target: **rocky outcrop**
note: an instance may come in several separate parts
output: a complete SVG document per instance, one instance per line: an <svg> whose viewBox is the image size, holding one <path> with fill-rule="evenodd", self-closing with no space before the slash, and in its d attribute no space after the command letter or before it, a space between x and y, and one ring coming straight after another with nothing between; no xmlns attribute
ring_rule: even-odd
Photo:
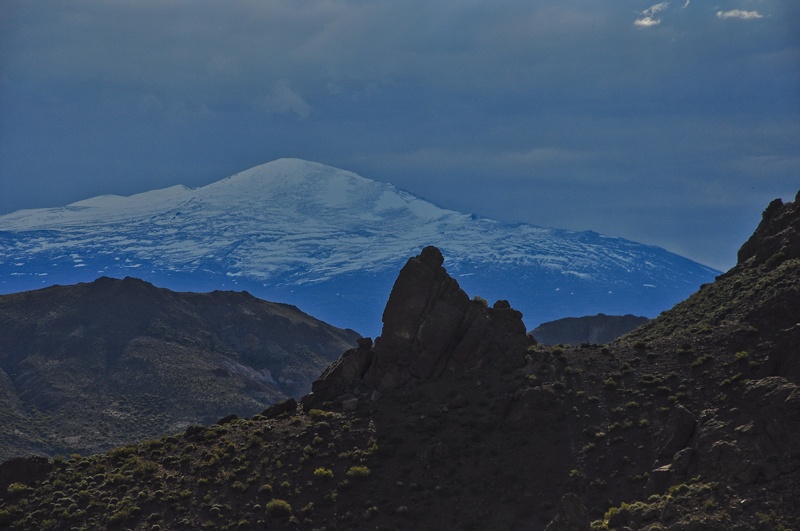
<svg viewBox="0 0 800 531"><path fill-rule="evenodd" d="M358 340L359 348L346 351L342 356L327 368L320 377L312 385L312 393L303 397L301 401L306 410L322 405L325 401L331 401L346 394L350 388L360 385L367 370L372 363L374 353L371 347L372 341L366 341L362 338Z"/></svg>
<svg viewBox="0 0 800 531"><path fill-rule="evenodd" d="M375 389L383 391L403 386L411 382L435 378L447 370L462 370L489 363L499 366L520 366L525 362L522 353L533 342L526 332L521 313L511 308L507 301L498 301L491 309L481 301L469 299L456 280L449 276L443 266L443 256L436 247L428 246L418 256L410 259L401 271L394 285L383 315L383 330L376 342L374 360L365 377L368 384Z"/></svg>
<svg viewBox="0 0 800 531"><path fill-rule="evenodd" d="M459 371L489 365L502 372L524 365L524 352L534 341L526 332L521 313L511 308L507 301L499 301L490 307L480 300L471 300L443 267L443 256L437 248L430 246L423 249L420 255L409 259L397 278L384 311L382 333L371 349L368 341L361 342L359 348L348 351L325 371L312 387L314 395L303 399L304 404L315 404L338 397L354 384L362 384L375 395L417 382L436 378L446 371Z"/></svg>
<svg viewBox="0 0 800 531"><path fill-rule="evenodd" d="M738 264L742 267L747 261L749 266L757 266L769 261L770 265L775 265L787 259L800 258L800 200L800 192L798 192L795 202L784 204L780 198L772 201L762 214L762 220L754 233L740 249L738 253Z"/></svg>

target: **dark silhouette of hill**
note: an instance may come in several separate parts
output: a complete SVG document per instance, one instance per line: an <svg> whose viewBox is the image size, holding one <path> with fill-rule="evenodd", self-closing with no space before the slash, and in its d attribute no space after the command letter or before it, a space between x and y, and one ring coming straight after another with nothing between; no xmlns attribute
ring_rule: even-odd
<svg viewBox="0 0 800 531"><path fill-rule="evenodd" d="M585 343L603 344L608 343L633 330L637 327L649 321L647 317L636 316L632 315L616 316L605 315L601 313L594 316L570 317L544 323L529 332L538 342L547 345L554 345L563 344L578 345Z"/></svg>
<svg viewBox="0 0 800 531"><path fill-rule="evenodd" d="M441 252L429 246L403 266L384 310L382 335L374 341L363 339L328 367L303 400L278 403L250 419L228 417L213 425L88 457L65 460L13 460L0 467L0 521L20 529L118 528L357 529L492 529L561 531L598 529L753 530L800 529L800 396L798 362L800 328L800 202L771 204L754 236L741 249L738 266L669 311L609 345L560 348L532 344L518 312L501 300L490 307L468 297L444 268Z"/></svg>
<svg viewBox="0 0 800 531"><path fill-rule="evenodd" d="M178 431L193 423L207 423L231 412L250 416L276 401L308 392L312 379L345 349L355 344L357 333L331 327L289 306L258 300L245 292L179 293L157 288L142 280L101 278L94 282L0 296L0 460L25 453L87 453Z"/></svg>

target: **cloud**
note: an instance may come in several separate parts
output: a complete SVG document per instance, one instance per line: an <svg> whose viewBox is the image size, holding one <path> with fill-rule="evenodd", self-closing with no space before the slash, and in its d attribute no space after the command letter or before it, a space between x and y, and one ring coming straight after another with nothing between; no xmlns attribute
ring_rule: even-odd
<svg viewBox="0 0 800 531"><path fill-rule="evenodd" d="M650 27L659 25L662 21L659 19L655 19L651 17L647 16L640 19L635 20L634 23L636 26L643 27Z"/></svg>
<svg viewBox="0 0 800 531"><path fill-rule="evenodd" d="M666 10L669 6L669 2L662 2L653 5L641 12L643 17L634 21L634 24L639 27L651 27L659 25L661 23L661 19L654 17L660 12Z"/></svg>
<svg viewBox="0 0 800 531"><path fill-rule="evenodd" d="M274 86L266 97L262 101L262 105L267 111L287 115L293 115L299 118L307 118L312 110L311 106L296 92L290 88L288 81L283 79L276 82Z"/></svg>
<svg viewBox="0 0 800 531"><path fill-rule="evenodd" d="M723 11L717 11L716 16L722 19L727 19L732 18L745 20L760 19L764 17L757 11L749 11L734 9L735 10Z"/></svg>
<svg viewBox="0 0 800 531"><path fill-rule="evenodd" d="M669 6L669 2L663 2L652 5L648 8L642 12L643 15L650 16L657 14L659 12L666 10Z"/></svg>

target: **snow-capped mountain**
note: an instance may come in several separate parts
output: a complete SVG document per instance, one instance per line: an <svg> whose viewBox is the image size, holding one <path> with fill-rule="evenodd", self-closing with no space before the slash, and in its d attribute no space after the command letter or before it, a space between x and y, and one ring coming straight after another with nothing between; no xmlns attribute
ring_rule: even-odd
<svg viewBox="0 0 800 531"><path fill-rule="evenodd" d="M468 293L492 300L502 298L524 313L528 328L556 318L599 313L653 316L695 291L701 284L713 280L716 271L659 248L590 232L574 232L522 224L508 224L444 209L393 186L367 179L347 171L296 159L280 159L196 189L177 186L127 197L100 196L57 208L24 210L0 216L0 292L6 293L89 280L102 276L135 276L170 289L200 291L219 289L245 290L269 300L291 303L326 322L355 329L366 335L380 334L380 316L395 276L405 261L430 243L442 249L446 267Z"/></svg>

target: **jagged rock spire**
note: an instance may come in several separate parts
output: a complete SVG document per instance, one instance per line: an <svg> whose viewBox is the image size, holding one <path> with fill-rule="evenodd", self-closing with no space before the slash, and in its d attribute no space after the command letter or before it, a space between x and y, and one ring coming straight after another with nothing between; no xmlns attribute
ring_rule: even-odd
<svg viewBox="0 0 800 531"><path fill-rule="evenodd" d="M334 399L350 384L359 383L374 391L383 392L438 377L446 370L465 370L490 364L499 369L518 367L524 364L524 353L534 340L527 335L521 313L511 308L507 301L499 301L491 308L481 301L471 300L444 268L442 254L436 247L428 246L417 256L409 259L398 275L383 314L383 329L372 350L362 347L349 351L325 372L312 388L317 397L304 399L305 403Z"/></svg>

